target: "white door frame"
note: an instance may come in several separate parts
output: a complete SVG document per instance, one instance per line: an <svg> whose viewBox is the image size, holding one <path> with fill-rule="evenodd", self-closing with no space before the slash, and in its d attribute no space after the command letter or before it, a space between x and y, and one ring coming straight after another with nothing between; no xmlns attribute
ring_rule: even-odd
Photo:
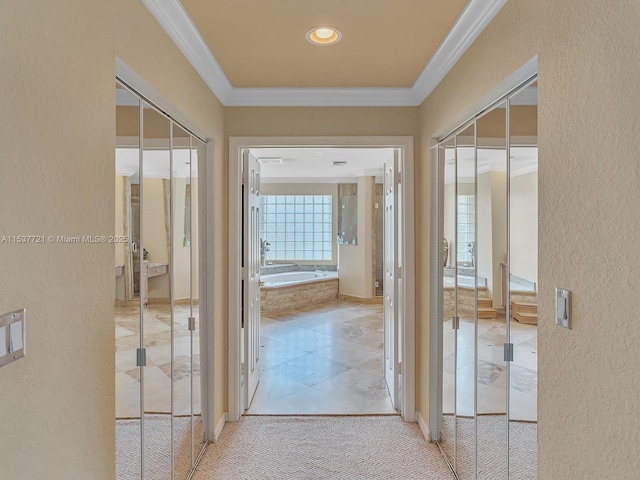
<svg viewBox="0 0 640 480"><path fill-rule="evenodd" d="M387 137L365 136L363 137L229 137L229 247L228 364L228 421L238 421L242 415L240 382L241 374L240 283L241 267L241 188L242 150L248 148L324 147L373 148L377 147L400 148L403 152L401 160L404 182L402 203L403 207L403 243L402 250L405 255L402 272L404 284L399 318L403 321L403 348L404 356L402 368L403 387L402 392L402 416L406 422L416 422L415 375L415 246L414 223L415 202L414 195L414 138L410 136L393 136Z"/></svg>

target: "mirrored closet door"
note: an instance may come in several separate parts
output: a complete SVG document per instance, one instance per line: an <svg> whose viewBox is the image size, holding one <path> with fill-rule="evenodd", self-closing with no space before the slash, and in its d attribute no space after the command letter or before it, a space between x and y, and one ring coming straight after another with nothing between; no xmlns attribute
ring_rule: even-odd
<svg viewBox="0 0 640 480"><path fill-rule="evenodd" d="M200 364L200 337L198 247L198 160L204 158L204 143L125 86L116 83L116 233L122 232L122 242L116 245L116 301L115 305L116 359L116 470L118 479L187 479L205 445L202 423Z"/></svg>
<svg viewBox="0 0 640 480"><path fill-rule="evenodd" d="M459 479L536 479L537 323L537 84L535 76L520 87L482 111L435 145L432 151L438 179L439 203L438 237L442 239L441 251L433 253L440 259L433 267L434 278L440 278L432 318L432 332L438 332L431 346L439 371L432 386L439 396L432 419L436 432L434 436L453 470Z"/></svg>

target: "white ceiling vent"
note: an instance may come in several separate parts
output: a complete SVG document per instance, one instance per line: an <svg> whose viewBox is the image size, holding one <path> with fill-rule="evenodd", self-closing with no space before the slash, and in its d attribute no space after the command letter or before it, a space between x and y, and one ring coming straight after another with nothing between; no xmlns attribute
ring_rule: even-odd
<svg viewBox="0 0 640 480"><path fill-rule="evenodd" d="M258 162L263 165L276 164L282 164L283 162L282 157L258 157Z"/></svg>

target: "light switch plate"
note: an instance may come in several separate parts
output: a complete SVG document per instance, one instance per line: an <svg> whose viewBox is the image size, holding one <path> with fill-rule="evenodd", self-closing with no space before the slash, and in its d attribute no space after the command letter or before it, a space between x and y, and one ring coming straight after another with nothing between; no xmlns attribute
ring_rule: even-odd
<svg viewBox="0 0 640 480"><path fill-rule="evenodd" d="M571 291L564 289L556 288L556 325L569 329L571 328L571 311L572 307L571 302L572 297L571 295Z"/></svg>
<svg viewBox="0 0 640 480"><path fill-rule="evenodd" d="M0 355L0 367L8 364L25 356L26 309L22 309L0 315L0 345L1 343L0 352L4 355Z"/></svg>

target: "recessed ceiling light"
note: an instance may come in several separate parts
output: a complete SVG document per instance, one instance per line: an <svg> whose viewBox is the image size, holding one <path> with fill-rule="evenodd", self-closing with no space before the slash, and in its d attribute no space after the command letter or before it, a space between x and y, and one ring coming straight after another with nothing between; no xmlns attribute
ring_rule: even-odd
<svg viewBox="0 0 640 480"><path fill-rule="evenodd" d="M315 45L323 45L321 46L331 45L338 42L342 37L342 33L338 29L334 27L322 26L312 28L306 32L306 39L310 42Z"/></svg>

